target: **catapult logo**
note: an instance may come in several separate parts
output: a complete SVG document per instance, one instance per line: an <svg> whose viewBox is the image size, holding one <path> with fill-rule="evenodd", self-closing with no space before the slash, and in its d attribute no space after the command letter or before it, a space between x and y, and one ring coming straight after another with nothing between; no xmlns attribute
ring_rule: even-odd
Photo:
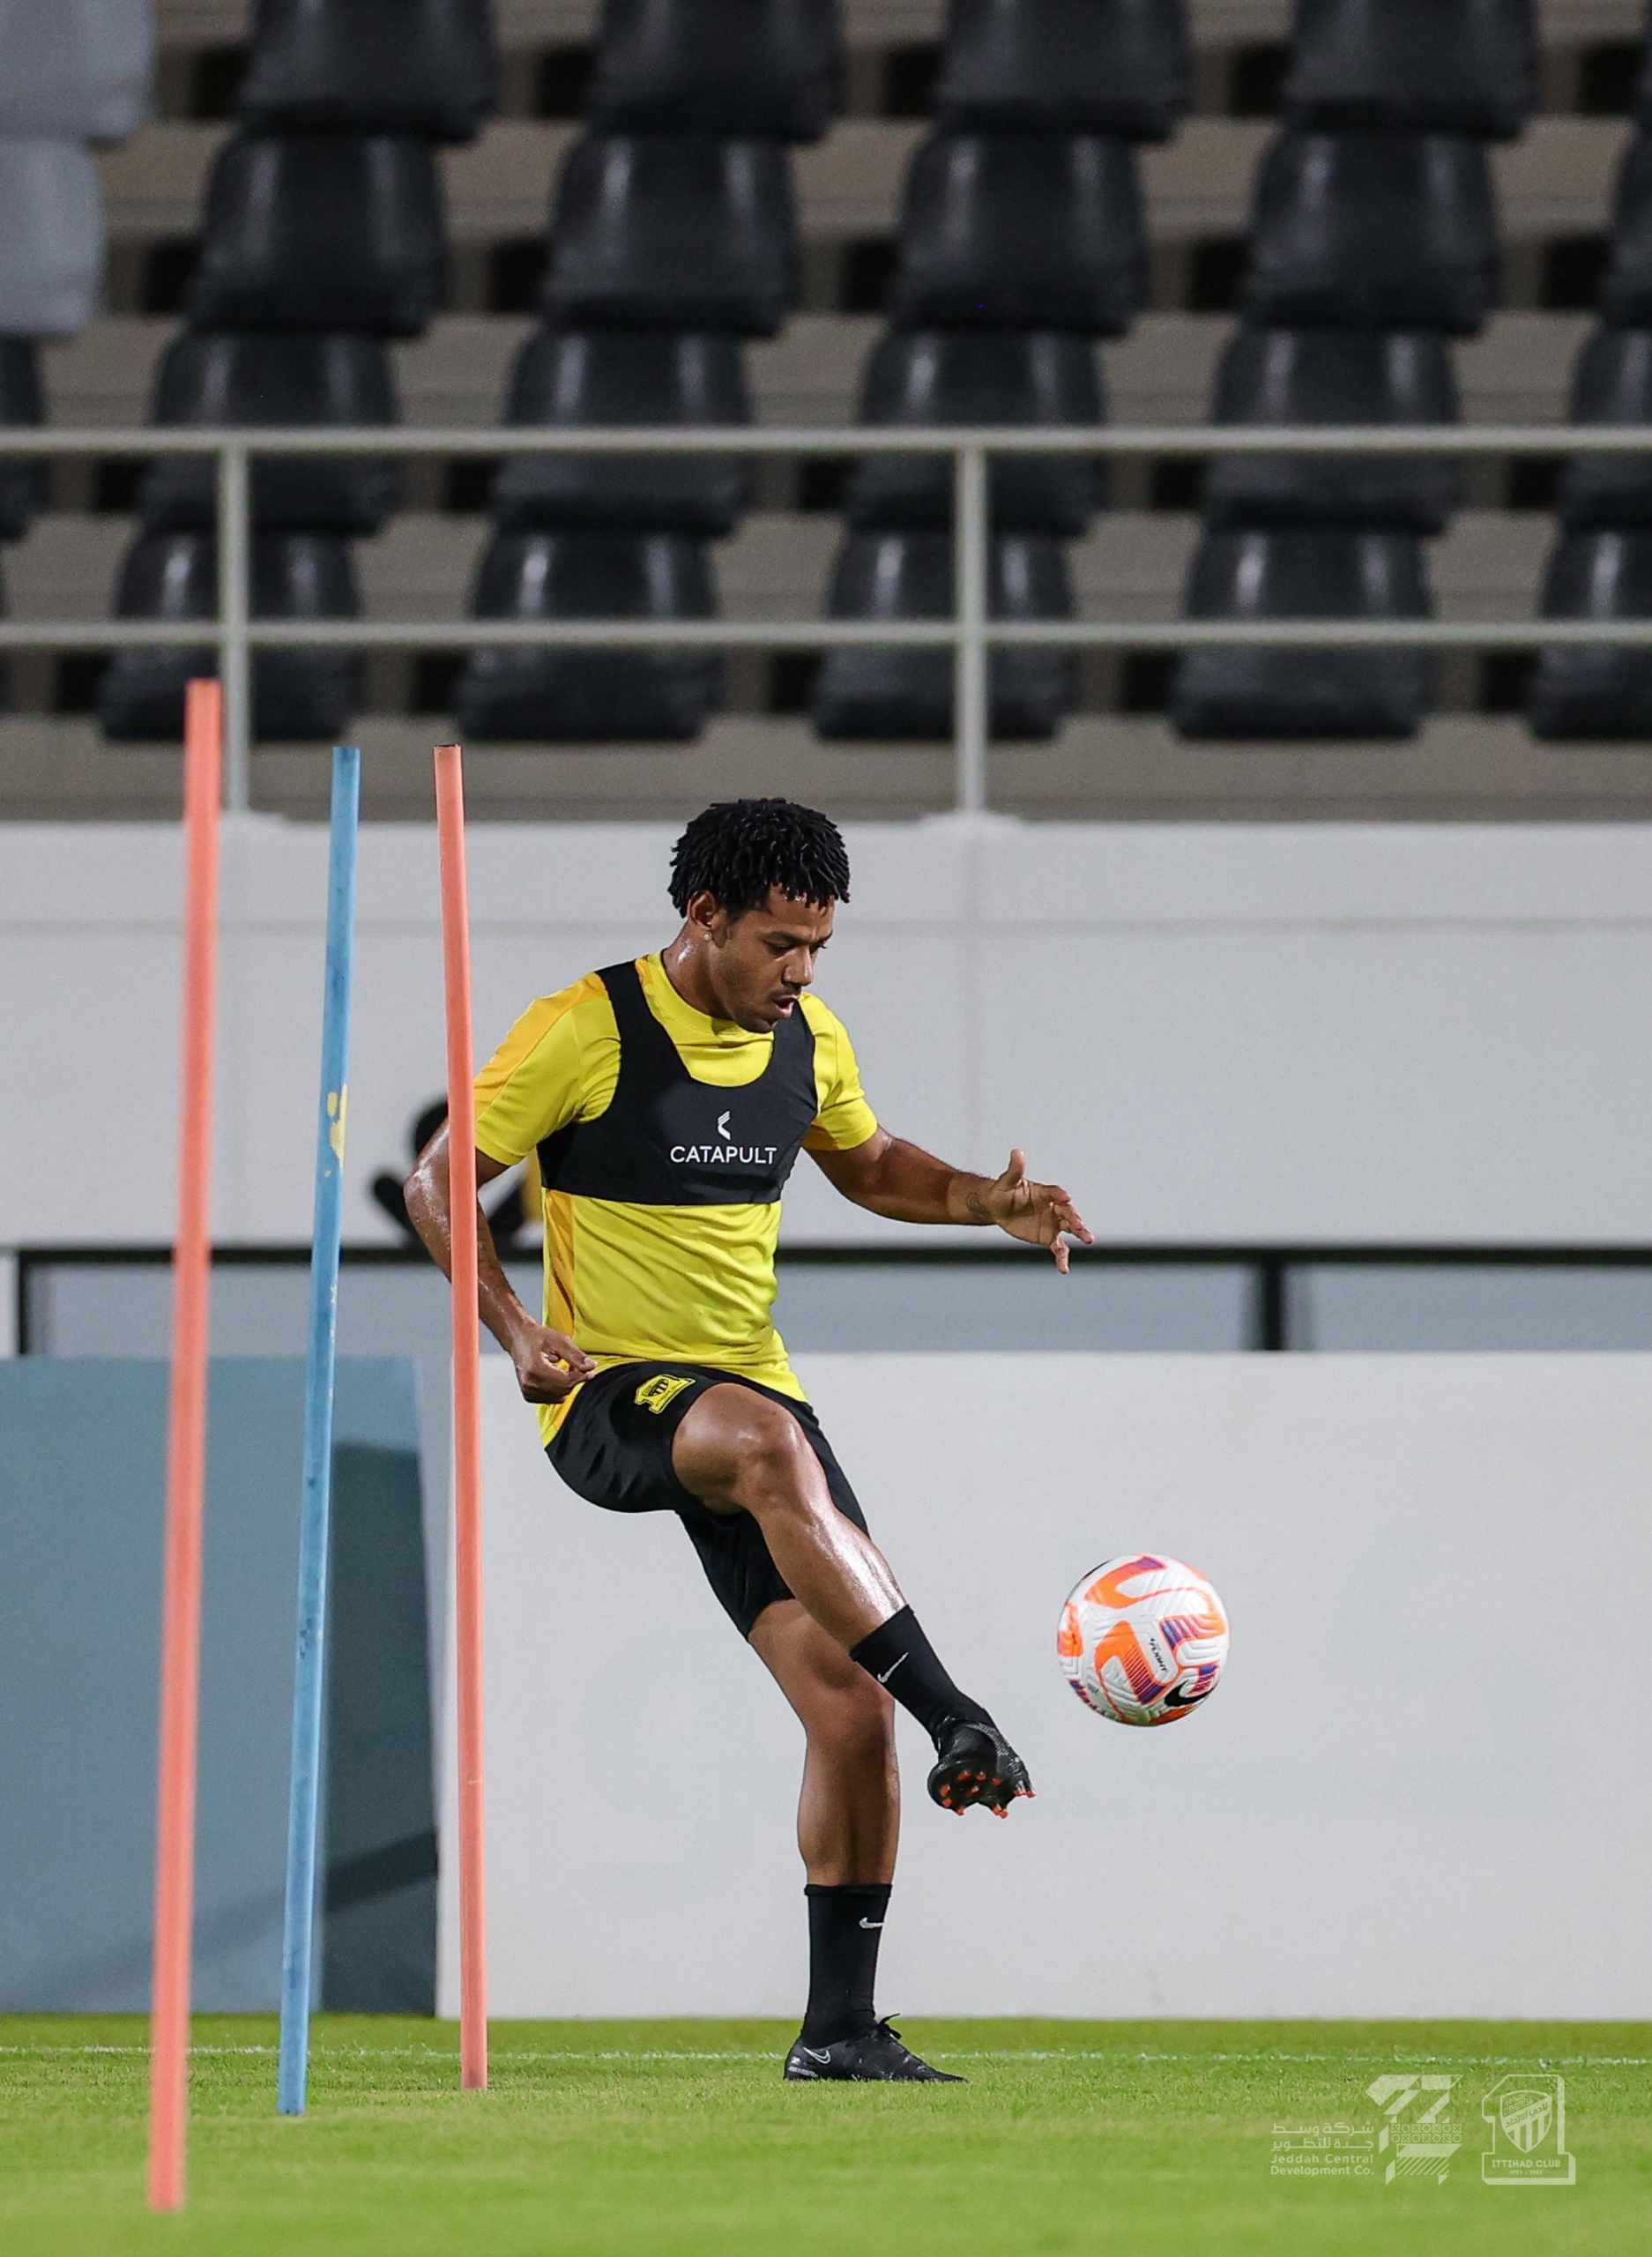
<svg viewBox="0 0 1652 2257"><path fill-rule="evenodd" d="M719 1114L716 1125L717 1143L677 1144L670 1148L670 1161L680 1166L754 1166L772 1165L777 1157L778 1147L743 1146L733 1140L730 1108Z"/></svg>

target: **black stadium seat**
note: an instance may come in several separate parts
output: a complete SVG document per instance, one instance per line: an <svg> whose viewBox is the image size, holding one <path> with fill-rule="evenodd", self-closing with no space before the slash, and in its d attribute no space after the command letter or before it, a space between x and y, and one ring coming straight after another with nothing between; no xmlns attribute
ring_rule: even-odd
<svg viewBox="0 0 1652 2257"><path fill-rule="evenodd" d="M1500 139L1517 135L1537 102L1538 41L1533 0L1297 0L1293 60L1284 93L1288 113L1299 123L1334 129L1452 133Z"/></svg>
<svg viewBox="0 0 1652 2257"><path fill-rule="evenodd" d="M42 425L46 419L37 346L32 338L0 336L0 447L4 447L4 427L27 428ZM46 505L47 465L17 458L8 462L0 453L0 540L20 539L33 515Z"/></svg>
<svg viewBox="0 0 1652 2257"><path fill-rule="evenodd" d="M426 327L445 295L447 269L443 197L435 154L426 144L406 137L235 136L215 160L205 200L201 261L189 300L190 320L200 329L266 331L357 331L376 335L412 336Z"/></svg>
<svg viewBox="0 0 1652 2257"><path fill-rule="evenodd" d="M1179 661L1172 702L1174 725L1183 737L1233 741L1278 739L1393 739L1414 735L1431 702L1432 671L1428 652L1395 649L1285 648L1193 650ZM1418 536L1393 532L1259 530L1205 534L1190 569L1186 615L1197 621L1417 620L1431 613L1424 553Z"/></svg>
<svg viewBox="0 0 1652 2257"><path fill-rule="evenodd" d="M480 741L587 742L689 740L697 734L720 695L721 661L717 652L628 649L550 648L474 651L466 663L456 696L456 711L465 734ZM711 566L703 546L680 534L510 533L496 535L480 562L474 608L479 618L518 620L618 619L660 622L711 619L718 610Z"/></svg>
<svg viewBox="0 0 1652 2257"><path fill-rule="evenodd" d="M586 112L593 123L614 132L658 132L807 142L821 138L840 103L845 62L838 0L736 0L736 5L708 6L705 0L604 0L594 79Z"/></svg>
<svg viewBox="0 0 1652 2257"><path fill-rule="evenodd" d="M1544 618L1596 622L1642 621L1648 623L1648 641L1641 647L1550 647L1541 652L1528 706L1533 733L1540 739L1645 742L1652 734L1652 531L1604 528L1564 534L1554 548L1546 571L1540 610Z"/></svg>
<svg viewBox="0 0 1652 2257"><path fill-rule="evenodd" d="M1239 425L1351 425L1448 424L1459 421L1460 402L1448 346L1437 335L1417 332L1269 330L1245 327L1230 340L1218 371L1213 414L1216 422ZM1257 455L1224 456L1214 460L1205 488L1205 518L1209 526L1366 525L1438 533L1457 504L1460 475L1451 459L1439 456Z"/></svg>
<svg viewBox="0 0 1652 2257"><path fill-rule="evenodd" d="M255 652L253 668L254 728L260 740L292 741L336 737L359 704L362 667L358 653L329 650L286 649ZM361 610L348 545L334 537L272 533L254 539L251 553L251 594L254 616L271 620L353 618ZM185 683L194 676L217 674L217 653L209 644L201 648L129 650L115 653L102 678L98 705L105 734L116 741L177 741L182 734ZM217 612L217 547L210 533L171 533L140 535L123 562L116 592L116 615L123 619L184 622L211 619Z"/></svg>
<svg viewBox="0 0 1652 2257"><path fill-rule="evenodd" d="M249 67L238 100L242 121L264 131L403 134L449 141L469 141L497 105L498 66L489 0L257 0Z"/></svg>
<svg viewBox="0 0 1652 2257"><path fill-rule="evenodd" d="M1287 133L1275 143L1262 163L1257 185L1246 310L1253 320L1273 326L1329 326L1476 332L1499 301L1499 266L1492 187L1485 147L1464 138L1304 133Z"/></svg>
<svg viewBox="0 0 1652 2257"><path fill-rule="evenodd" d="M1192 101L1192 63L1183 0L950 0L942 70L936 97L936 120L948 130L1098 132L1147 141L1166 138Z"/></svg>
<svg viewBox="0 0 1652 2257"><path fill-rule="evenodd" d="M593 332L546 330L530 336L515 362L506 417L512 423L576 429L592 426L729 427L751 422L752 411L737 338L626 331ZM493 499L495 523L506 529L591 528L679 532L718 538L727 533L748 500L752 480L749 458L651 453L624 455L523 456L505 465L495 482Z"/></svg>
<svg viewBox="0 0 1652 2257"><path fill-rule="evenodd" d="M1638 137L1627 146L1619 173L1613 205L1611 257L1601 300L1601 311L1605 320L1624 327L1652 326L1652 139Z"/></svg>
<svg viewBox="0 0 1652 2257"><path fill-rule="evenodd" d="M818 680L813 711L815 729L828 740L940 742L952 736L954 663L950 650L843 647L828 652ZM828 600L832 618L886 622L947 618L953 612L954 552L950 536L941 532L849 533L837 556ZM1048 740L1076 700L1076 664L1067 651L1028 649L992 652L989 666L991 734L997 740ZM1022 622L1071 617L1073 603L1064 550L1053 539L1005 534L993 538L990 551L990 603L993 617Z"/></svg>
<svg viewBox="0 0 1652 2257"><path fill-rule="evenodd" d="M1560 515L1571 529L1599 525L1652 527L1652 330L1601 328L1589 339L1579 356L1573 380L1569 418L1577 425L1648 426L1648 444L1634 454L1578 455L1567 465L1560 491Z"/></svg>
<svg viewBox="0 0 1652 2257"><path fill-rule="evenodd" d="M867 425L1066 427L1103 423L1105 413L1097 354L1086 339L1068 333L919 331L885 333L869 354L862 384L859 419ZM1001 529L1078 536L1103 500L1105 468L1098 458L1006 456L989 465L993 521ZM855 473L847 506L850 523L859 530L950 527L955 472L949 456L885 454L865 457Z"/></svg>
<svg viewBox="0 0 1652 2257"><path fill-rule="evenodd" d="M788 153L774 142L665 136L585 136L568 156L554 203L546 309L567 327L636 327L768 336L777 332L797 300L800 281L797 230Z"/></svg>
<svg viewBox="0 0 1652 2257"><path fill-rule="evenodd" d="M279 336L183 331L168 346L157 376L153 421L161 425L316 427L394 423L398 414L388 349L379 338L352 334ZM378 532L396 503L398 479L394 465L383 458L355 457L272 458L252 463L253 522L261 527L368 534ZM211 457L164 458L153 465L143 482L139 509L148 529L205 529L215 524L216 464Z"/></svg>
<svg viewBox="0 0 1652 2257"><path fill-rule="evenodd" d="M897 327L1075 331L1101 336L1121 334L1148 302L1148 262L1142 201L1134 150L1125 143L1092 137L931 135L914 153L905 185L900 227L901 267L891 296L889 316Z"/></svg>

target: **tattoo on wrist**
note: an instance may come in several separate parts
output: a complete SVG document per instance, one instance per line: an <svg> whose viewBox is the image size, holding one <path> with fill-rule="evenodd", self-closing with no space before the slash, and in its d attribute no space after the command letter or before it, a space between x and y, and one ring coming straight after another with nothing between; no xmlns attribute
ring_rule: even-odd
<svg viewBox="0 0 1652 2257"><path fill-rule="evenodd" d="M964 1202L966 1211L974 1220L983 1224L990 1223L992 1218L979 1191L973 1189L966 1194Z"/></svg>

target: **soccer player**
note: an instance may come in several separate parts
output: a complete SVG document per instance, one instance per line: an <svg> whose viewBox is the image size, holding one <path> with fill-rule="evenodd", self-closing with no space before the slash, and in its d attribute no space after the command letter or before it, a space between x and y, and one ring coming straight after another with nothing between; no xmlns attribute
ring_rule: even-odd
<svg viewBox="0 0 1652 2257"><path fill-rule="evenodd" d="M1032 1791L1026 1768L985 1707L954 1682L906 1601L791 1367L771 1319L781 1191L801 1150L842 1195L874 1213L918 1223L992 1225L1068 1264L1068 1237L1090 1238L1066 1189L1029 1180L1021 1151L996 1179L956 1170L882 1128L867 1102L845 1029L809 990L851 875L841 834L825 816L778 798L715 804L691 822L674 848L670 890L681 927L663 951L594 972L529 1006L477 1080L478 1181L485 1183L537 1151L543 1187L545 1304L538 1322L511 1291L482 1210L459 1224L479 1233L480 1317L510 1356L557 1472L583 1499L614 1512L675 1511L720 1603L778 1684L807 1736L798 1834L807 1879L811 1978L806 2017L783 2070L787 2080L953 2081L915 2057L874 2010L874 1978L896 1857L899 1815L892 1702L906 1707L934 1741L929 1794L956 1814L979 1803L998 1814ZM408 1217L439 1266L451 1276L451 1214L446 1128L428 1143L405 1187Z"/></svg>

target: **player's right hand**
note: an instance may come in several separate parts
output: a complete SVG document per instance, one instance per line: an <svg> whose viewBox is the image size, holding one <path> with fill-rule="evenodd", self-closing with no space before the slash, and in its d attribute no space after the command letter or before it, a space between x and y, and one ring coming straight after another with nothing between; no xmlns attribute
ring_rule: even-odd
<svg viewBox="0 0 1652 2257"><path fill-rule="evenodd" d="M512 1359L521 1395L531 1403L559 1403L567 1397L577 1386L595 1374L597 1365L569 1338L543 1327L536 1326L525 1332L512 1348Z"/></svg>

